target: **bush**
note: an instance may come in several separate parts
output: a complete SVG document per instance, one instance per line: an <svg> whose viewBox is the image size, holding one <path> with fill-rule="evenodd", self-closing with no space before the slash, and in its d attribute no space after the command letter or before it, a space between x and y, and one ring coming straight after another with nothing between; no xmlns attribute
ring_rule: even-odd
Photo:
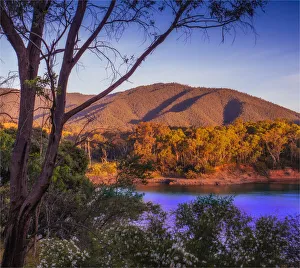
<svg viewBox="0 0 300 268"><path fill-rule="evenodd" d="M173 237L166 227L165 218L166 220L165 213L159 212L148 216L146 219L147 224L139 225L128 224L120 225L114 225L104 230L97 236L101 240L94 239L92 254L88 264L88 266L95 267L190 267L195 266L197 259L191 254L186 251L183 242Z"/></svg>
<svg viewBox="0 0 300 268"><path fill-rule="evenodd" d="M300 230L299 217L291 217L281 220L272 216L262 217L255 220L243 213L234 205L232 197L221 197L210 195L211 196L199 197L194 201L189 203L180 204L175 213L176 219L176 225L179 230L178 234L184 242L185 247L189 253L194 255L199 261L196 266L207 267L295 267L299 267L300 261L299 255L300 247Z"/></svg>
<svg viewBox="0 0 300 268"><path fill-rule="evenodd" d="M100 176L107 176L116 174L117 170L117 166L116 162L106 162L104 163L97 163L93 164L91 168L90 167L90 171L93 175Z"/></svg>
<svg viewBox="0 0 300 268"><path fill-rule="evenodd" d="M89 202L80 208L82 215L75 211L70 214L66 220L67 224L60 227L70 229L73 223L75 228L65 240L57 239L56 234L50 233L55 238L42 240L40 254L40 267L48 267L52 266L61 267L276 267L299 267L300 232L299 217L291 217L281 220L274 217L262 217L255 220L243 213L234 205L232 197L200 196L195 200L189 203L180 204L175 212L175 220L170 227L166 214L156 205L142 202L142 195L127 187L123 189L117 185L99 187ZM75 234L80 240L80 245L87 250L89 254L78 247L79 241L70 238ZM64 206L57 204L60 208ZM80 226L85 226L81 230Z"/></svg>
<svg viewBox="0 0 300 268"><path fill-rule="evenodd" d="M265 162L259 161L254 164L254 168L260 175L268 177L269 175L269 169Z"/></svg>
<svg viewBox="0 0 300 268"><path fill-rule="evenodd" d="M41 241L40 246L41 248L39 256L40 258L40 263L38 266L39 268L48 267L80 267L85 260L90 256L85 250L81 251L79 247L76 245L75 240L77 239L67 240L63 240L52 238L54 239L45 239Z"/></svg>
<svg viewBox="0 0 300 268"><path fill-rule="evenodd" d="M189 170L189 171L185 173L186 180L187 179L197 179L198 175L195 171Z"/></svg>

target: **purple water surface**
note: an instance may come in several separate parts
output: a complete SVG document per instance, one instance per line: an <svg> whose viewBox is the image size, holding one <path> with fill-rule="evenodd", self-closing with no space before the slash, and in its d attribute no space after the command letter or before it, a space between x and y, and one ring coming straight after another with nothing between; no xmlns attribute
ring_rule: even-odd
<svg viewBox="0 0 300 268"><path fill-rule="evenodd" d="M226 186L192 186L158 185L153 185L139 186L138 191L145 194L144 199L146 201L152 201L153 203L160 204L165 211L175 210L178 204L194 200L197 196L206 195L213 193L221 195L235 195L234 203L242 210L251 216L256 217L268 215L272 215L280 217L284 217L290 215L300 214L300 203L299 184L291 184L266 183L262 184L250 184Z"/></svg>

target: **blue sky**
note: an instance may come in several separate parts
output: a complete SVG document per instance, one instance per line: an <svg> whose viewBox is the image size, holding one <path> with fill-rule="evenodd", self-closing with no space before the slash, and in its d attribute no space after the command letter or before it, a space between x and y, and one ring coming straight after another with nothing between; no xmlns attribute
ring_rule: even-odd
<svg viewBox="0 0 300 268"><path fill-rule="evenodd" d="M130 83L126 82L114 92L121 91L138 86L160 82L176 82L193 86L216 87L225 87L235 89L273 102L299 112L300 79L299 74L299 1L271 1L265 9L265 13L259 12L254 21L254 25L257 33L256 40L254 34L250 32L246 34L239 32L233 42L233 37L228 36L225 43L221 43L220 31L216 30L209 32L209 39L205 38L200 32L195 32L187 42L181 39L177 40L179 35L173 34L159 47L146 60L130 79ZM72 73L67 91L93 94L100 92L109 84L109 80L103 80L105 76L102 63L93 55L86 55L82 61L84 68L80 67ZM5 40L1 38L0 53L0 72L3 76L10 70L17 70L17 64L14 53L10 48ZM127 33L120 42L121 50L142 51L143 47L132 38L132 33Z"/></svg>

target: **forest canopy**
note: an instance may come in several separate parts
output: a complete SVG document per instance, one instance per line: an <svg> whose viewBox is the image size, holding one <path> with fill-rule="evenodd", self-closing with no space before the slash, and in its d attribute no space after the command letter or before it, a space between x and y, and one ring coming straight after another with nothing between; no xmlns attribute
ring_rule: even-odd
<svg viewBox="0 0 300 268"><path fill-rule="evenodd" d="M264 176L268 176L268 171L272 169L281 169L289 167L299 170L300 136L300 126L287 120L251 122L244 122L237 120L232 124L224 126L179 128L148 122L140 123L133 132L116 133L112 132L95 133L90 136L90 145L92 165L96 174L100 167L106 168L107 173L114 173L112 163L117 162L122 159L130 157L139 163L149 165L163 176L178 176L190 178L198 177L202 174L209 174L214 172L218 167L226 165L248 165L253 167ZM106 175L100 170L97 175ZM99 162L103 164L97 166ZM108 167L112 168L110 172Z"/></svg>

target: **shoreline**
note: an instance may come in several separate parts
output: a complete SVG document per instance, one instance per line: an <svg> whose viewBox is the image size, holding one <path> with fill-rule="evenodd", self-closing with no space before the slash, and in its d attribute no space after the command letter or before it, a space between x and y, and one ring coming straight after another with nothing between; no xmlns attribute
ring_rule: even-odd
<svg viewBox="0 0 300 268"><path fill-rule="evenodd" d="M215 187L221 186L236 185L249 184L272 183L276 184L276 183L280 184L287 183L296 183L300 184L300 180L297 178L284 178L269 179L266 177L263 179L253 179L245 181L238 180L234 181L228 181L224 180L224 181L217 180L204 181L204 182L198 179L175 178L158 177L160 178L149 179L147 182L146 187L147 185L151 186L164 185L174 186L172 185L181 186L217 186ZM137 181L136 184L139 185L143 185L142 183Z"/></svg>
<svg viewBox="0 0 300 268"><path fill-rule="evenodd" d="M258 173L253 167L244 165L239 167L225 166L217 168L213 174L204 174L196 178L190 179L182 177L169 177L159 176L151 178L147 180L147 185L180 185L184 186L199 185L197 186L205 185L216 186L216 187L224 185L238 185L252 183L296 183L300 184L300 172L291 168L287 168L278 170L268 170L268 176L264 176ZM94 176L87 174L90 180L95 184L112 184L116 182L116 178L112 176L108 177L104 177ZM137 178L134 183L141 186L142 182Z"/></svg>

